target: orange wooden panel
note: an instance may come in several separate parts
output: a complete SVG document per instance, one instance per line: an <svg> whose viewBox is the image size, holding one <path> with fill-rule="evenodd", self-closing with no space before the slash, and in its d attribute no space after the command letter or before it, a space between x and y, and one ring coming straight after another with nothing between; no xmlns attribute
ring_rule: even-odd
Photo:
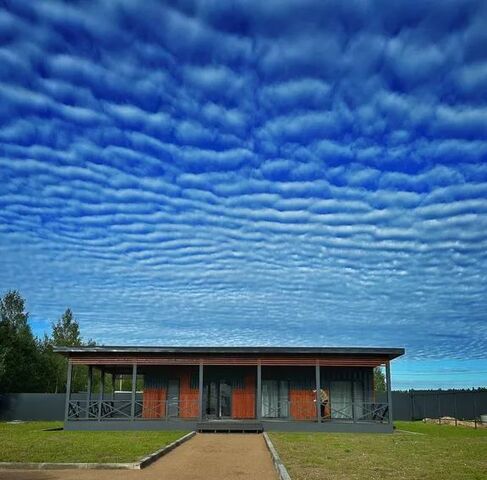
<svg viewBox="0 0 487 480"><path fill-rule="evenodd" d="M178 370L180 382L180 388L179 395L180 405L179 416L182 418L196 418L199 414L199 405L198 403L199 397L197 388L193 389L191 387L191 368L185 367L180 367Z"/></svg>
<svg viewBox="0 0 487 480"><path fill-rule="evenodd" d="M292 419L299 420L314 420L317 416L315 399L316 401L316 393L312 390L292 389L289 391L290 409L290 415Z"/></svg>
<svg viewBox="0 0 487 480"><path fill-rule="evenodd" d="M158 388L152 388L148 389L144 389L143 396L143 407L142 418L160 418L165 416L166 389Z"/></svg>
<svg viewBox="0 0 487 480"><path fill-rule="evenodd" d="M232 418L237 419L255 419L255 391L256 387L255 384L256 380L255 373L249 373L244 376L244 384L243 388L234 388L232 391Z"/></svg>

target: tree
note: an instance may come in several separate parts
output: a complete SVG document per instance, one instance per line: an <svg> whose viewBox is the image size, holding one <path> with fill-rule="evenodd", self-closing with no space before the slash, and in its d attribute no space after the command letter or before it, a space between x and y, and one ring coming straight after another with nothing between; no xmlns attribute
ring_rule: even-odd
<svg viewBox="0 0 487 480"><path fill-rule="evenodd" d="M80 333L79 324L75 318L71 309L67 308L58 321L52 324L52 334L51 338L45 336L43 344L43 349L47 358L48 367L49 373L48 385L49 390L55 393L66 390L67 360L53 351L53 346L82 346L83 342ZM75 375L73 379L75 389L78 382L83 380Z"/></svg>
<svg viewBox="0 0 487 480"><path fill-rule="evenodd" d="M52 324L52 340L55 345L62 346L81 346L83 343L80 334L79 324L75 318L71 309L67 308L61 317L57 322Z"/></svg>
<svg viewBox="0 0 487 480"><path fill-rule="evenodd" d="M386 390L386 383L385 376L383 372L380 367L376 367L375 369L374 367L374 388L376 392L385 392Z"/></svg>
<svg viewBox="0 0 487 480"><path fill-rule="evenodd" d="M0 391L4 393L31 392L37 391L41 388L40 371L40 358L37 342L28 323L28 314L25 310L25 302L18 291L13 290L6 293L0 300Z"/></svg>
<svg viewBox="0 0 487 480"><path fill-rule="evenodd" d="M52 324L52 332L51 336L46 335L41 339L34 336L28 322L28 314L25 310L25 301L17 291L8 291L0 300L0 393L37 392L65 392L66 386L67 360L53 351L54 346L94 346L95 342L91 340L84 342L80 334L80 327L72 312L68 307L58 321ZM86 387L87 375L86 368L79 367L73 371L72 385L75 391Z"/></svg>

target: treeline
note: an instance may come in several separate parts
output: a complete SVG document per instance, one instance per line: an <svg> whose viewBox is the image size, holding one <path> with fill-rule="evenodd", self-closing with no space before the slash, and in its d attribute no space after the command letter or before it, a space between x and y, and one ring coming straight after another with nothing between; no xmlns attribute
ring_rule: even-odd
<svg viewBox="0 0 487 480"><path fill-rule="evenodd" d="M25 301L17 291L9 291L0 300L0 393L36 392L53 393L66 392L67 359L53 352L53 346L72 346L95 345L93 341L84 341L81 336L79 325L72 312L68 307L57 321L52 323L51 333L41 338L34 336L28 321L29 314L25 310ZM72 380L74 389L82 389L86 382L86 372L79 368Z"/></svg>

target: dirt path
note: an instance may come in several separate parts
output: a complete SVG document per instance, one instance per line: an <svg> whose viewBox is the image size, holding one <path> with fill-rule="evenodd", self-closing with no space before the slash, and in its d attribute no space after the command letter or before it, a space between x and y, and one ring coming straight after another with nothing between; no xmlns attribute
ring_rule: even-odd
<svg viewBox="0 0 487 480"><path fill-rule="evenodd" d="M260 480L276 480L277 476L273 467L271 458L266 446L262 435L250 434L198 434L192 439L177 448L148 467L140 471L114 470L60 470L28 471L0 470L0 480L161 480Z"/></svg>

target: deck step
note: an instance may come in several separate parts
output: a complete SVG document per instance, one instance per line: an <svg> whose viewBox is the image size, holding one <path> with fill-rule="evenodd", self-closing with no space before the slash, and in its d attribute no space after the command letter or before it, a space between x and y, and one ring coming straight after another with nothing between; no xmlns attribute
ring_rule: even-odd
<svg viewBox="0 0 487 480"><path fill-rule="evenodd" d="M201 422L197 423L196 430L202 433L207 432L214 433L230 433L234 432L247 433L261 433L264 429L262 423L258 422L247 422L225 421L209 421L205 422Z"/></svg>

